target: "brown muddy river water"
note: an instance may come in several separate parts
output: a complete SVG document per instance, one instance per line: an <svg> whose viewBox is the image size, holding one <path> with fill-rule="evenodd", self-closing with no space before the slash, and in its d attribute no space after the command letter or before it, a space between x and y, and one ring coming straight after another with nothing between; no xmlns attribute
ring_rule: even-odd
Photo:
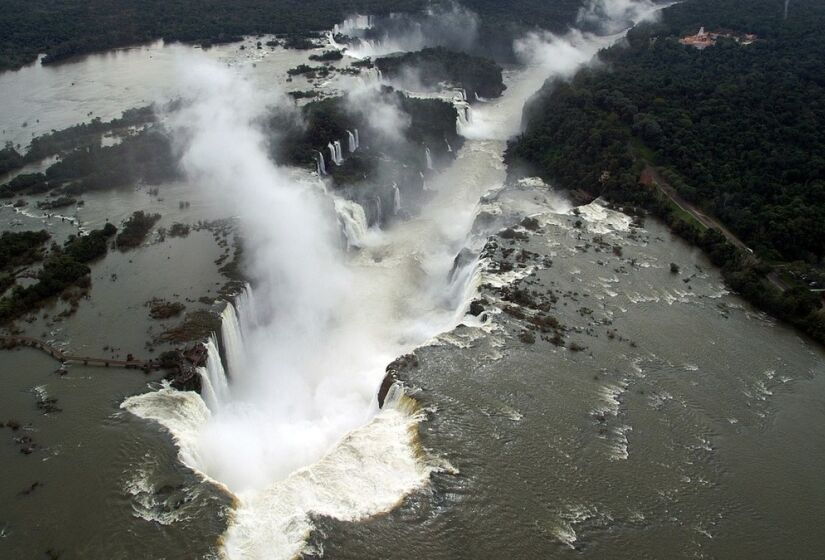
<svg viewBox="0 0 825 560"><path fill-rule="evenodd" d="M161 374L73 365L60 377L55 361L31 348L0 352L0 419L21 425L0 430L0 558L136 559L177 558L493 559L508 558L819 558L825 545L825 483L825 352L727 292L719 274L704 257L650 218L642 225L597 201L575 210L564 196L535 178L505 187L505 139L517 131L523 104L548 76L567 76L612 38L555 38L524 68L505 71L508 90L502 99L474 105L472 119L458 127L467 140L451 165L426 177L430 198L418 213L383 230L367 227L357 206L324 191L320 179L307 171L279 171L251 148L232 150L239 182L255 183L261 175L302 192L284 212L263 190L257 205L231 207L204 184L221 180L221 170L203 163L201 180L83 195L85 205L62 212L66 219L1 207L0 224L4 230L48 229L57 238L123 220L136 210L162 213L158 227L225 219L226 226L150 241L129 253L113 252L92 266L92 294L72 317L56 321L62 303L46 308L18 326L76 354L149 357L169 347L149 342L175 320L150 320L145 303L154 296L186 302L187 311L215 308L224 279L215 262L232 251L234 234L262 232L250 255L265 263L291 213L308 225L332 215L330 230L346 222L361 248L347 252L305 232L293 242L330 251L336 266L298 253L277 281L324 287L327 272L347 280L336 306L321 289L306 299L307 308L328 304L335 314L287 343L269 315L304 299L303 287L286 298L257 285L222 315L225 321L207 373L213 392L202 397L162 388ZM24 146L34 135L186 94L179 65L199 49L159 44L91 56L54 67L34 66L0 75L0 139ZM198 54L234 81L292 91L317 87L328 94L350 88L345 81L286 81L286 70L307 61L308 52L255 48L251 39L242 52L236 43ZM380 412L375 397L389 361L414 349L418 363L399 368L400 389ZM551 334L524 335L539 305L563 327L565 348L553 343ZM229 127L226 134L244 148L248 130ZM479 317L464 314L474 298L485 308ZM39 410L37 403L55 397L60 411ZM317 198L324 211L300 214ZM572 50L577 56L560 65L555 57ZM525 216L537 219L538 227L519 226ZM290 377L271 364L289 364ZM430 94L451 100L452 91Z"/></svg>

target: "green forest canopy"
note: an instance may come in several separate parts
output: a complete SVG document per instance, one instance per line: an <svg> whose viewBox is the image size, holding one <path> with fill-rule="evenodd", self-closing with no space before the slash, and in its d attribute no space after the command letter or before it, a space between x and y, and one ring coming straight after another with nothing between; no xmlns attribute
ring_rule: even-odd
<svg viewBox="0 0 825 560"><path fill-rule="evenodd" d="M270 33L299 33L330 28L348 15L357 13L383 15L392 12L417 12L429 5L428 0L40 0L34 1L0 0L0 71L17 68L33 61L39 53L47 53L47 60L54 61L81 54L142 43L162 38L167 40L202 43L226 42L242 35ZM581 0L513 0L506 2L495 0L465 0L461 3L498 26L508 23L543 27L557 31L573 21L580 5Z"/></svg>
<svg viewBox="0 0 825 560"><path fill-rule="evenodd" d="M538 173L562 188L581 189L621 204L646 207L665 219L677 233L704 249L714 264L720 266L727 283L752 303L796 325L815 338L825 343L825 312L820 294L808 288L825 285L825 42L825 4L817 0L795 0L785 20L783 0L695 0L667 9L662 22L638 27L629 34L627 44L614 47L600 55L605 67L583 69L568 83L548 83L525 111L527 131L508 147L507 162ZM719 219L755 252L755 256L734 247L716 229L705 229L655 189L641 184L640 174L647 164L657 166L681 196ZM696 33L702 25L708 30L759 34L759 39L752 45L740 45L733 39L724 39L703 51L678 43L679 36Z"/></svg>
<svg viewBox="0 0 825 560"><path fill-rule="evenodd" d="M542 95L527 110L529 122L526 134L511 150L511 155L534 164L541 173L568 188L601 189L600 172L609 170L611 179L605 185L617 198L632 200L639 196L637 156L645 153L653 163L672 169L683 179L676 185L681 195L718 217L761 255L770 259L821 259L825 254L825 35L825 4L814 0L796 1L787 21L782 18L782 0L698 0L668 9L663 22L640 27L629 35L629 47L614 47L601 55L610 70L591 69L580 72L570 84L546 84ZM723 39L716 46L702 50L682 45L675 39L684 33L695 33L702 24L709 30L757 31L760 40L745 47Z"/></svg>

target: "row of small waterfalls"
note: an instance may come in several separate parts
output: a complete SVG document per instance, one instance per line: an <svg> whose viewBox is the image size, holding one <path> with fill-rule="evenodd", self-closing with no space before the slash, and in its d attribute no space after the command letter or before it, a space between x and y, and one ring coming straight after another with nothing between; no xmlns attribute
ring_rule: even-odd
<svg viewBox="0 0 825 560"><path fill-rule="evenodd" d="M331 161L336 165L342 165L344 161L342 144L339 140L329 141L327 148L329 151ZM347 130L348 149L349 153L354 153L360 146L359 130L357 128L352 131ZM318 151L316 161L316 172L319 176L323 176L327 175L326 161L322 151Z"/></svg>

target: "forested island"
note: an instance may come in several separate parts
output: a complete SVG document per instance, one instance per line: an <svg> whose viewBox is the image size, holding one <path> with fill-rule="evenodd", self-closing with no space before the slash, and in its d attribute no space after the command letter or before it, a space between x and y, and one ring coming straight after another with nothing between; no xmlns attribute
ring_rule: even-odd
<svg viewBox="0 0 825 560"><path fill-rule="evenodd" d="M509 146L507 158L511 165L537 172L564 189L584 191L622 205L644 207L665 219L678 234L704 248L714 263L721 267L728 284L756 305L799 326L815 338L825 342L825 314L819 289L825 288L825 220L825 60L825 5L812 0L795 1L786 20L781 3L768 0L696 1L667 8L660 23L640 25L629 33L627 41L599 54L606 68L582 69L570 83L548 83L525 110L526 132ZM716 45L700 50L678 40L701 29L756 35L754 43L746 45L722 36ZM713 227L714 217L731 231Z"/></svg>
<svg viewBox="0 0 825 560"><path fill-rule="evenodd" d="M440 47L424 49L420 51L379 58L373 63L386 77L393 78L402 77L408 74L427 88L435 88L444 81L466 91L470 102L475 100L475 94L487 98L499 97L506 88L502 78L502 68L492 60Z"/></svg>

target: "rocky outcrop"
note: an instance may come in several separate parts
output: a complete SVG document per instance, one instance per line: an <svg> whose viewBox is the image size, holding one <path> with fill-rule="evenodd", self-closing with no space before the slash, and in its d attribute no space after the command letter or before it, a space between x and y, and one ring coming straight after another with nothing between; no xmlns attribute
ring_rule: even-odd
<svg viewBox="0 0 825 560"><path fill-rule="evenodd" d="M407 354L398 358L388 365L386 369L386 373L379 390L378 397L379 407L383 408L386 397L390 389L395 383L400 381L400 373L405 370L419 367L418 358L413 354Z"/></svg>
<svg viewBox="0 0 825 560"><path fill-rule="evenodd" d="M163 353L160 358L160 366L169 371L165 377L175 389L183 391L194 391L200 393L202 387L201 378L196 368L206 366L208 352L206 346L201 343L197 343L184 350L174 350Z"/></svg>

